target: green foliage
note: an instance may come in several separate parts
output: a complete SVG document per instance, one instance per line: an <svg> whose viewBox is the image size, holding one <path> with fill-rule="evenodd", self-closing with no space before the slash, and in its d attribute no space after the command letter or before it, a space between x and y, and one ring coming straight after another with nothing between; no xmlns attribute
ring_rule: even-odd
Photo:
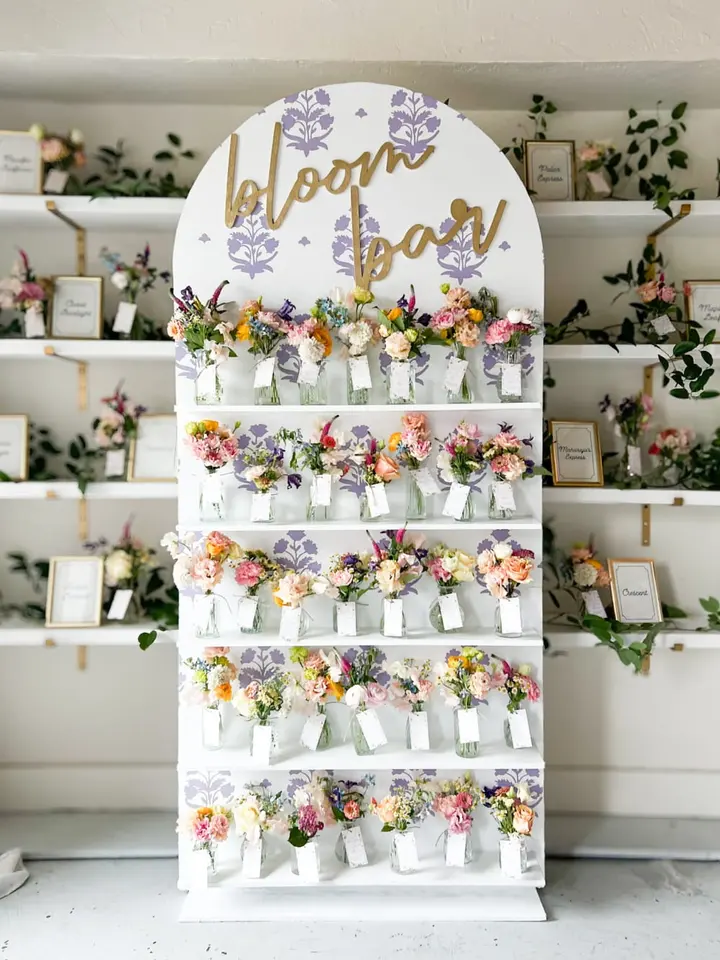
<svg viewBox="0 0 720 960"><path fill-rule="evenodd" d="M654 201L654 206L671 216L670 203L674 200L694 199L694 189L676 190L669 176L677 169L687 169L688 154L677 146L687 127L682 119L688 106L686 102L678 103L672 110L668 119L663 121L660 109L662 101L657 102L656 116L638 119L639 113L633 108L628 109L628 123L625 133L631 137L622 162L622 174L630 181L637 179L637 189L642 199ZM667 170L662 170L663 160ZM650 171L651 166L655 168L654 172Z"/></svg>
<svg viewBox="0 0 720 960"><path fill-rule="evenodd" d="M707 625L698 629L699 632L717 631L720 630L720 600L713 597L709 597L705 599L699 598L700 605L707 614Z"/></svg>
<svg viewBox="0 0 720 960"><path fill-rule="evenodd" d="M138 644L141 650L145 651L154 643L158 636L159 632L177 628L179 621L179 593L174 584L166 582L167 573L162 567L152 571L142 591L140 598L140 604L144 612L156 625L156 629L140 633L138 637Z"/></svg>
<svg viewBox="0 0 720 960"><path fill-rule="evenodd" d="M58 475L53 468L49 460L62 454L62 450L58 445L50 429L30 422L30 448L28 476L30 481L39 482L54 480L58 479Z"/></svg>
<svg viewBox="0 0 720 960"><path fill-rule="evenodd" d="M23 336L23 325L19 317L16 316L8 322L0 322L0 339L5 338L18 338Z"/></svg>
<svg viewBox="0 0 720 960"><path fill-rule="evenodd" d="M30 560L27 554L20 552L10 552L6 554L9 564L10 572L19 574L27 579L33 592L44 599L47 591L47 582L49 574L49 561L44 559ZM45 622L45 607L44 603L29 602L24 604L8 603L1 602L0 607L0 617L18 616L24 619L36 622Z"/></svg>
<svg viewBox="0 0 720 960"><path fill-rule="evenodd" d="M100 146L96 158L103 167L102 173L91 176L82 184L75 182L73 192L94 197L158 197L185 198L191 186L178 183L172 170L158 170L151 166L141 171L127 164L125 147L123 140L118 140L114 147ZM166 136L169 146L156 152L153 157L154 162L161 165L176 164L182 159L193 159L197 156L195 150L183 149L181 138L176 134L169 132Z"/></svg>
<svg viewBox="0 0 720 960"><path fill-rule="evenodd" d="M527 118L533 122L534 129L532 139L539 140L546 140L548 126L547 117L557 112L557 106L540 94L532 94L532 104L527 113ZM524 159L523 137L512 137L510 145L502 148L502 153L506 155L511 154L518 163L522 163Z"/></svg>
<svg viewBox="0 0 720 960"><path fill-rule="evenodd" d="M68 445L66 467L70 476L76 479L81 494L85 495L88 484L96 480L96 464L103 454L99 450L90 448L86 440L82 435L78 434Z"/></svg>

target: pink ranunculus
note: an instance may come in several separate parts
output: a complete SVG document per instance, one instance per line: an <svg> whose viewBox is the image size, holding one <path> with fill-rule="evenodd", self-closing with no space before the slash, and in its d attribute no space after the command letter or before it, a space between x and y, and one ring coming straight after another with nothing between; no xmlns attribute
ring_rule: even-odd
<svg viewBox="0 0 720 960"><path fill-rule="evenodd" d="M372 706L380 705L386 702L388 697L387 690L377 682L372 681L366 685L367 700L368 704Z"/></svg>
<svg viewBox="0 0 720 960"><path fill-rule="evenodd" d="M261 580L263 573L263 569L262 565L253 561L246 560L239 563L235 571L235 579L238 584L250 588L255 587Z"/></svg>
<svg viewBox="0 0 720 960"><path fill-rule="evenodd" d="M492 322L488 327L485 334L485 341L489 346L505 344L510 341L513 331L513 326L507 319L503 318Z"/></svg>
<svg viewBox="0 0 720 960"><path fill-rule="evenodd" d="M216 814L210 819L209 830L211 838L216 841L223 841L227 839L229 824L228 818L222 814Z"/></svg>
<svg viewBox="0 0 720 960"><path fill-rule="evenodd" d="M492 688L491 676L487 671L478 670L470 676L468 683L468 687L471 693L476 699L481 700L485 698Z"/></svg>
<svg viewBox="0 0 720 960"><path fill-rule="evenodd" d="M208 592L213 590L221 581L223 571L222 564L214 560L207 558L201 558L194 562L191 572L191 577L198 585L203 592Z"/></svg>
<svg viewBox="0 0 720 960"><path fill-rule="evenodd" d="M43 287L37 283L32 281L23 282L20 294L21 298L25 300L40 301L44 301L47 295Z"/></svg>
<svg viewBox="0 0 720 960"><path fill-rule="evenodd" d="M434 808L440 815L449 820L455 813L457 809L457 802L455 796L437 796L434 802Z"/></svg>
<svg viewBox="0 0 720 960"><path fill-rule="evenodd" d="M674 303L676 296L676 291L673 285L665 285L660 288L660 299L664 302L669 304Z"/></svg>
<svg viewBox="0 0 720 960"><path fill-rule="evenodd" d="M522 443L516 435L508 431L501 431L492 438L492 442L502 450L514 449L513 450L522 448Z"/></svg>
<svg viewBox="0 0 720 960"><path fill-rule="evenodd" d="M504 454L494 458L490 463L491 468L494 473L501 476L505 481L512 482L518 480L522 477L525 472L525 461L521 458L514 454Z"/></svg>

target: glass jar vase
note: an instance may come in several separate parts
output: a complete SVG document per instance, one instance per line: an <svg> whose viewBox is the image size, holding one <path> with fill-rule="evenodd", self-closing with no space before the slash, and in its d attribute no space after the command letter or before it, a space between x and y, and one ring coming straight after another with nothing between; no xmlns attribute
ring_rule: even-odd
<svg viewBox="0 0 720 960"><path fill-rule="evenodd" d="M468 381L468 369L466 369L462 377L459 387L455 390L446 389L446 398L448 403L470 403L473 399L473 394ZM456 341L454 345L455 351L455 357L460 361L467 361L466 348L461 344Z"/></svg>
<svg viewBox="0 0 720 960"><path fill-rule="evenodd" d="M104 473L104 479L109 482L123 482L127 480L128 465L127 446L123 446L107 450L105 454Z"/></svg>
<svg viewBox="0 0 720 960"><path fill-rule="evenodd" d="M257 719L253 721L251 730L250 749L250 756L258 761L259 764L264 765L272 757L276 750L278 742L274 719L271 717L264 719ZM268 731L263 734L262 731Z"/></svg>
<svg viewBox="0 0 720 960"><path fill-rule="evenodd" d="M464 612L459 602L456 587L450 587L439 585L439 595L431 604L428 614L430 623L434 630L439 633L447 633L463 629L464 624ZM441 598L455 596L455 601L445 601ZM445 625L448 620L455 623L454 627ZM454 609L457 604L457 611Z"/></svg>
<svg viewBox="0 0 720 960"><path fill-rule="evenodd" d="M495 631L499 636L510 637L521 637L523 632L520 600L519 596L498 599L495 611Z"/></svg>
<svg viewBox="0 0 720 960"><path fill-rule="evenodd" d="M259 838L252 842L244 834L241 843L242 874L245 879L260 879L267 857L267 845L261 832Z"/></svg>
<svg viewBox="0 0 720 960"><path fill-rule="evenodd" d="M417 852L414 833L408 829L403 831L395 830L391 833L390 848L390 866L393 871L400 874L408 874L418 871Z"/></svg>
<svg viewBox="0 0 720 960"><path fill-rule="evenodd" d="M427 518L427 499L425 495L418 484L415 471L408 471L406 487L406 507L405 516L406 520L422 520Z"/></svg>
<svg viewBox="0 0 720 960"><path fill-rule="evenodd" d="M512 485L504 481L495 481L490 483L488 498L488 518L494 520L504 520L511 519L516 514L516 506L509 506L508 491L514 505L514 496L512 493Z"/></svg>
<svg viewBox="0 0 720 960"><path fill-rule="evenodd" d="M401 361L391 360L387 368L386 381L388 404L410 404L415 402L416 376L416 364L410 360Z"/></svg>
<svg viewBox="0 0 720 960"><path fill-rule="evenodd" d="M370 748L358 719L358 709L352 713L350 731L355 751L358 756L366 756L374 754L374 750Z"/></svg>
<svg viewBox="0 0 720 960"><path fill-rule="evenodd" d="M196 375L194 385L195 404L207 406L221 404L223 397L222 385L219 376L218 363L210 359L205 350L199 350L194 354Z"/></svg>
<svg viewBox="0 0 720 960"><path fill-rule="evenodd" d="M222 479L222 475L216 471L208 471L200 478L199 507L200 520L209 522L225 519L225 498Z"/></svg>
<svg viewBox="0 0 720 960"><path fill-rule="evenodd" d="M380 633L384 636L396 638L406 637L406 620L404 608L404 603L402 610L399 630L386 633L387 622L390 618L390 611L386 607L386 603L395 601L396 602L401 598L386 597L383 601L380 622Z"/></svg>
<svg viewBox="0 0 720 960"><path fill-rule="evenodd" d="M519 350L505 350L500 365L500 375L497 381L497 387L498 397L501 402L521 402L523 398L522 373L521 355Z"/></svg>
<svg viewBox="0 0 720 960"><path fill-rule="evenodd" d="M475 729L479 729L479 717L477 713L477 707L468 707L458 706L454 708L454 746L456 755L464 759L472 759L477 758L480 754L480 743L479 739L469 739L465 729L464 722L462 714L474 711L476 715Z"/></svg>
<svg viewBox="0 0 720 960"><path fill-rule="evenodd" d="M350 357L346 367L346 395L348 405L365 405L369 403L370 389L366 387L356 388L353 383L351 364L354 359L364 359L366 363L368 358L354 358Z"/></svg>
<svg viewBox="0 0 720 960"><path fill-rule="evenodd" d="M327 405L328 401L327 374L325 361L322 361L317 367L317 379L314 383L298 382L299 392L299 400L301 405Z"/></svg>
<svg viewBox="0 0 720 960"><path fill-rule="evenodd" d="M461 866L460 859L464 866L472 862L474 856L473 852L472 835L470 831L463 833L455 833L451 834L448 828L443 834L443 853L446 866ZM462 858L456 854L457 848L461 848L464 847L464 852ZM452 849L455 845L456 851Z"/></svg>
<svg viewBox="0 0 720 960"><path fill-rule="evenodd" d="M325 484L332 484L332 477L328 474L320 475L325 479L320 479L317 475L313 474L310 484L309 497L306 509L306 518L309 522L320 521L327 521L331 519L331 486L328 488ZM329 501L325 503L321 503L322 500Z"/></svg>
<svg viewBox="0 0 720 960"><path fill-rule="evenodd" d="M358 635L357 622L357 601L342 601L338 600L333 603L333 618L332 623L334 633L339 636L354 637Z"/></svg>
<svg viewBox="0 0 720 960"><path fill-rule="evenodd" d="M516 834L507 834L499 837L499 861L501 873L508 878L518 879L527 871L528 865L527 837Z"/></svg>
<svg viewBox="0 0 720 960"><path fill-rule="evenodd" d="M345 840L345 835L347 831L354 830L360 831L360 839L362 839L361 829L359 820L347 821L340 823L339 835L335 845L335 856L338 861L343 864L349 866L350 862L347 851ZM367 857L365 856L365 863L367 863ZM361 864L353 864L357 866Z"/></svg>
<svg viewBox="0 0 720 960"><path fill-rule="evenodd" d="M321 733L317 743L316 750L328 749L332 744L333 740L332 729L327 711L327 704L316 704L316 713L325 718Z"/></svg>
<svg viewBox="0 0 720 960"><path fill-rule="evenodd" d="M273 368L269 384L258 386L254 386L253 395L255 405L259 406L280 405L280 398L275 373L274 366ZM265 356L265 360L270 359Z"/></svg>
<svg viewBox="0 0 720 960"><path fill-rule="evenodd" d="M300 860L302 859L306 867L305 875L307 879L312 880L319 879L320 863L318 843L314 840L309 840L301 847L297 847L293 846L293 856L291 862L291 871L294 875L303 876L300 866Z"/></svg>
<svg viewBox="0 0 720 960"><path fill-rule="evenodd" d="M264 623L265 613L265 605L263 599L256 595L248 593L245 597L241 597L238 602L238 626L241 633L248 634L258 634L262 632Z"/></svg>
<svg viewBox="0 0 720 960"><path fill-rule="evenodd" d="M220 749L223 744L223 718L219 703L217 703L202 709L202 744L204 749L211 750Z"/></svg>
<svg viewBox="0 0 720 960"><path fill-rule="evenodd" d="M203 639L218 638L219 634L217 623L217 598L213 592L194 596L193 605L193 611L195 634L196 638Z"/></svg>

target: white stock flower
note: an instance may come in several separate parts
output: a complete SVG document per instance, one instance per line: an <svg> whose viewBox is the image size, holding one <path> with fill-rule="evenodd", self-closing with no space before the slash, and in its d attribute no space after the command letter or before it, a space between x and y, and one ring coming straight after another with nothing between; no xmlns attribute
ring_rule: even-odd
<svg viewBox="0 0 720 960"><path fill-rule="evenodd" d="M108 586L116 586L119 582L127 580L131 576L132 570L132 558L125 550L114 550L105 558L105 581Z"/></svg>
<svg viewBox="0 0 720 960"><path fill-rule="evenodd" d="M125 271L121 269L114 271L110 277L110 281L118 290L123 291L128 287L129 283L128 277Z"/></svg>
<svg viewBox="0 0 720 960"><path fill-rule="evenodd" d="M167 549L172 559L176 560L180 553L179 547L180 541L176 533L174 532L167 532L160 541L160 546L161 546Z"/></svg>
<svg viewBox="0 0 720 960"><path fill-rule="evenodd" d="M585 588L592 587L596 582L598 572L596 568L590 564L586 563L582 563L573 566L573 575L575 582L578 587Z"/></svg>
<svg viewBox="0 0 720 960"><path fill-rule="evenodd" d="M345 694L345 700L347 705L352 709L357 709L362 704L366 702L367 696L364 686L358 685L354 685L347 690Z"/></svg>
<svg viewBox="0 0 720 960"><path fill-rule="evenodd" d="M305 337L299 344L297 349L300 360L305 363L318 364L324 359L325 353L325 347L323 343L311 337Z"/></svg>
<svg viewBox="0 0 720 960"><path fill-rule="evenodd" d="M193 566L192 558L187 554L183 554L178 556L173 567L173 580L178 590L186 589L192 586L193 580L191 573Z"/></svg>
<svg viewBox="0 0 720 960"><path fill-rule="evenodd" d="M229 356L229 348L223 344L219 344L207 339L204 343L203 348L206 352L210 361L218 363L226 361Z"/></svg>

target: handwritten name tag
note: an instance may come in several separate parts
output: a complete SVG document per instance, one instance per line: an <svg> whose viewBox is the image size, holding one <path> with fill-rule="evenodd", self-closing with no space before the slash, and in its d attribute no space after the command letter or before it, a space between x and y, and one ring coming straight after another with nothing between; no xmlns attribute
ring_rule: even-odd
<svg viewBox="0 0 720 960"><path fill-rule="evenodd" d="M501 630L504 635L520 635L522 632L522 623L519 597L502 598L498 601L500 613Z"/></svg>
<svg viewBox="0 0 720 960"><path fill-rule="evenodd" d="M463 625L463 621L462 614L457 595L454 593L439 596L439 602L440 612L444 627L446 631L461 629Z"/></svg>
<svg viewBox="0 0 720 960"><path fill-rule="evenodd" d="M55 169L51 169L47 174L44 181L43 192L47 194L62 194L66 188L69 177L69 172Z"/></svg>
<svg viewBox="0 0 720 960"><path fill-rule="evenodd" d="M192 890L207 889L208 885L208 872L209 860L207 852L202 850L195 850L188 853L189 870L188 887Z"/></svg>
<svg viewBox="0 0 720 960"><path fill-rule="evenodd" d="M669 317L665 316L651 318L651 323L655 331L658 336L665 336L675 332L674 326Z"/></svg>
<svg viewBox="0 0 720 960"><path fill-rule="evenodd" d="M441 489L439 485L428 468L424 467L415 471L411 471L411 475L421 492L424 496L430 496L441 493Z"/></svg>
<svg viewBox="0 0 720 960"><path fill-rule="evenodd" d="M298 375L298 383L313 386L317 385L320 371L320 365L318 364L303 361L301 363Z"/></svg>
<svg viewBox="0 0 720 960"><path fill-rule="evenodd" d="M457 520L461 519L464 510L470 493L470 487L464 483L453 482L451 486L442 511L443 516L447 516Z"/></svg>
<svg viewBox="0 0 720 960"><path fill-rule="evenodd" d="M342 833L342 837L348 860L348 865L352 868L364 866L368 864L368 858L360 826L344 827Z"/></svg>
<svg viewBox="0 0 720 960"><path fill-rule="evenodd" d="M398 858L398 864L401 872L407 872L419 869L419 861L415 835L411 832L404 833L396 832L395 838L395 846Z"/></svg>
<svg viewBox="0 0 720 960"><path fill-rule="evenodd" d="M310 841L303 846L295 848L298 869L298 873L301 879L308 882L318 882L320 878L319 875L319 860L317 844L313 841Z"/></svg>
<svg viewBox="0 0 720 960"><path fill-rule="evenodd" d="M399 399L409 399L410 395L410 370L408 362L398 361L391 361L390 368L390 391L393 396Z"/></svg>
<svg viewBox="0 0 720 960"><path fill-rule="evenodd" d="M455 867L464 867L467 838L466 834L462 833L448 833L445 854L445 862L446 866Z"/></svg>
<svg viewBox="0 0 720 960"><path fill-rule="evenodd" d="M270 520L272 501L272 494L268 492L266 493L256 492L252 494L251 505L251 522L267 522Z"/></svg>
<svg viewBox="0 0 720 960"><path fill-rule="evenodd" d="M312 751L316 751L326 722L326 715L317 713L307 719L303 727L300 740L301 744Z"/></svg>
<svg viewBox="0 0 720 960"><path fill-rule="evenodd" d="M501 481L492 484L496 506L500 509L516 510L516 505L512 484L508 482Z"/></svg>
<svg viewBox="0 0 720 960"><path fill-rule="evenodd" d="M445 374L444 383L444 389L450 393L457 393L460 389L465 375L469 365L468 361L460 359L456 357L451 357L448 362Z"/></svg>
<svg viewBox="0 0 720 960"><path fill-rule="evenodd" d="M586 611L587 613L607 619L607 615L603 604L597 590L590 590L583 593L583 597Z"/></svg>
<svg viewBox="0 0 720 960"><path fill-rule="evenodd" d="M125 472L126 456L126 451L124 449L112 450L107 451L105 463L105 475L107 478L123 476Z"/></svg>
<svg viewBox="0 0 720 960"><path fill-rule="evenodd" d="M458 732L460 743L464 744L471 743L475 743L480 740L479 717L477 708L473 707L470 708L458 710Z"/></svg>
<svg viewBox="0 0 720 960"><path fill-rule="evenodd" d="M295 642L299 637L302 614L302 607L297 607L283 606L281 610L280 635L280 640Z"/></svg>
<svg viewBox="0 0 720 960"><path fill-rule="evenodd" d="M258 362L255 367L254 380L254 389L266 388L271 386L273 378L276 359L275 357L268 357Z"/></svg>
<svg viewBox="0 0 720 960"><path fill-rule="evenodd" d="M349 368L352 385L355 390L368 389L372 389L372 381L368 358L363 356L349 358Z"/></svg>
<svg viewBox="0 0 720 960"><path fill-rule="evenodd" d="M237 613L237 622L238 626L241 631L250 631L253 627L258 606L258 597L241 597L238 602Z"/></svg>
<svg viewBox="0 0 720 960"><path fill-rule="evenodd" d="M627 446L628 460L628 468L630 472L636 475L641 475L642 471L642 460L640 447L636 446Z"/></svg>
<svg viewBox="0 0 720 960"><path fill-rule="evenodd" d="M522 368L520 364L514 364L502 363L500 367L501 383L500 388L502 396L519 396L522 391Z"/></svg>
<svg viewBox="0 0 720 960"><path fill-rule="evenodd" d="M330 506L332 501L332 476L329 474L316 474L313 478L311 489L311 494L313 505L318 506Z"/></svg>
<svg viewBox="0 0 720 960"><path fill-rule="evenodd" d="M107 614L107 620L123 620L126 614L133 595L133 591L128 589L119 589L114 592L112 601Z"/></svg>

